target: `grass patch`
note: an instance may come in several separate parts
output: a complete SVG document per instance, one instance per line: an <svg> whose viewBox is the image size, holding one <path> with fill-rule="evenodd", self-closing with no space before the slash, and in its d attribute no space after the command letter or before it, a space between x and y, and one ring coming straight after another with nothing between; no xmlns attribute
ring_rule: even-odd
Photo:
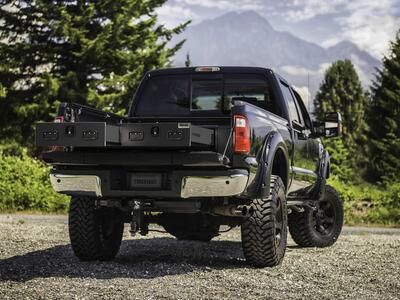
<svg viewBox="0 0 400 300"><path fill-rule="evenodd" d="M400 183L388 184L384 186L378 186L365 183L354 185L356 184L347 184L342 182L335 177L333 177L328 180L328 184L332 185L341 195L344 203L345 215L345 221L347 225L379 225L400 226Z"/></svg>

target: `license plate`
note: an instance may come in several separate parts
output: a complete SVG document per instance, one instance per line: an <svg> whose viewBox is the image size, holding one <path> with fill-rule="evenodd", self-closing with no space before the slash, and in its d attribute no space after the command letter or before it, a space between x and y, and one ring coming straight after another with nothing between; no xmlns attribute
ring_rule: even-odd
<svg viewBox="0 0 400 300"><path fill-rule="evenodd" d="M162 174L150 173L134 173L136 174L131 174L130 185L132 189L155 188L161 188L162 186Z"/></svg>

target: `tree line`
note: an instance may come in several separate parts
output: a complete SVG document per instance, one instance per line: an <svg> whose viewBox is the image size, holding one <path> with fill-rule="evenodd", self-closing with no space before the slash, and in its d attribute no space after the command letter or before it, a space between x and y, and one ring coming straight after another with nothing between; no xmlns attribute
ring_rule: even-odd
<svg viewBox="0 0 400 300"><path fill-rule="evenodd" d="M357 183L363 180L375 183L386 183L399 182L400 172L400 30L391 43L389 53L382 59L382 68L377 70L370 91L363 90L354 65L348 60L341 60L333 63L326 72L324 79L314 100L316 118L322 120L325 113L338 110L342 115L343 121L343 133L340 139L326 140L325 144L332 154L332 163L333 173L338 175L342 180Z"/></svg>
<svg viewBox="0 0 400 300"><path fill-rule="evenodd" d="M15 1L7 0L0 7L0 117L0 141L15 141L22 145L32 144L34 124L39 121L51 121L59 103L71 101L94 106L104 109L124 113L141 78L147 70L169 66L174 55L181 47L184 40L170 47L171 39L184 30L188 22L171 29L157 23L156 9L164 4L167 0L150 0L146 1L126 0L113 1L109 0L56 0L52 1L38 0ZM344 131L340 139L324 141L332 155L332 169L342 180L357 182L360 178L375 182L399 182L400 169L400 31L390 46L389 54L384 57L382 68L378 70L370 92L364 90L353 65L349 60L337 61L328 69L314 101L316 118L322 120L325 113L338 110L342 115ZM189 53L186 64L191 65Z"/></svg>
<svg viewBox="0 0 400 300"><path fill-rule="evenodd" d="M32 142L34 124L38 121L51 121L59 103L73 101L123 113L134 93L143 74L148 70L169 66L171 58L182 45L183 40L173 46L168 45L174 35L179 34L187 26L188 22L171 29L159 24L155 10L164 4L167 0L149 0L145 1L129 0L56 0L52 1L40 0L29 0L21 1L5 0L0 6L0 133L1 139L10 138L21 143Z"/></svg>

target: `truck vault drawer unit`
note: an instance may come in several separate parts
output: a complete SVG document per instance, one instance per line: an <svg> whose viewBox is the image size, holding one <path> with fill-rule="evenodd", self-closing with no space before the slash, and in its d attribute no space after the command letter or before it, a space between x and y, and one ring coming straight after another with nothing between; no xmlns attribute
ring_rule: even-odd
<svg viewBox="0 0 400 300"><path fill-rule="evenodd" d="M214 130L193 125L190 123L133 123L117 125L109 125L104 122L85 122L73 123L41 123L37 125L36 132L36 145L44 147L52 146L91 147L122 146L125 147L138 147L149 148L153 147L162 148L186 148L195 145L201 145L210 146L214 145Z"/></svg>

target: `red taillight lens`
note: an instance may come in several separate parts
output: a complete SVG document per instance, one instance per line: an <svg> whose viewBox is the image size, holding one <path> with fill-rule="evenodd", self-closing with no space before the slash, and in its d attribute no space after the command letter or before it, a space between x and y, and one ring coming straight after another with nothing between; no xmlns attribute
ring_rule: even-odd
<svg viewBox="0 0 400 300"><path fill-rule="evenodd" d="M64 122L64 116L57 116L54 121L56 123L60 123Z"/></svg>
<svg viewBox="0 0 400 300"><path fill-rule="evenodd" d="M250 151L250 130L249 125L247 119L243 116L238 115L234 116L234 135L233 140L234 152L240 154L248 154Z"/></svg>

